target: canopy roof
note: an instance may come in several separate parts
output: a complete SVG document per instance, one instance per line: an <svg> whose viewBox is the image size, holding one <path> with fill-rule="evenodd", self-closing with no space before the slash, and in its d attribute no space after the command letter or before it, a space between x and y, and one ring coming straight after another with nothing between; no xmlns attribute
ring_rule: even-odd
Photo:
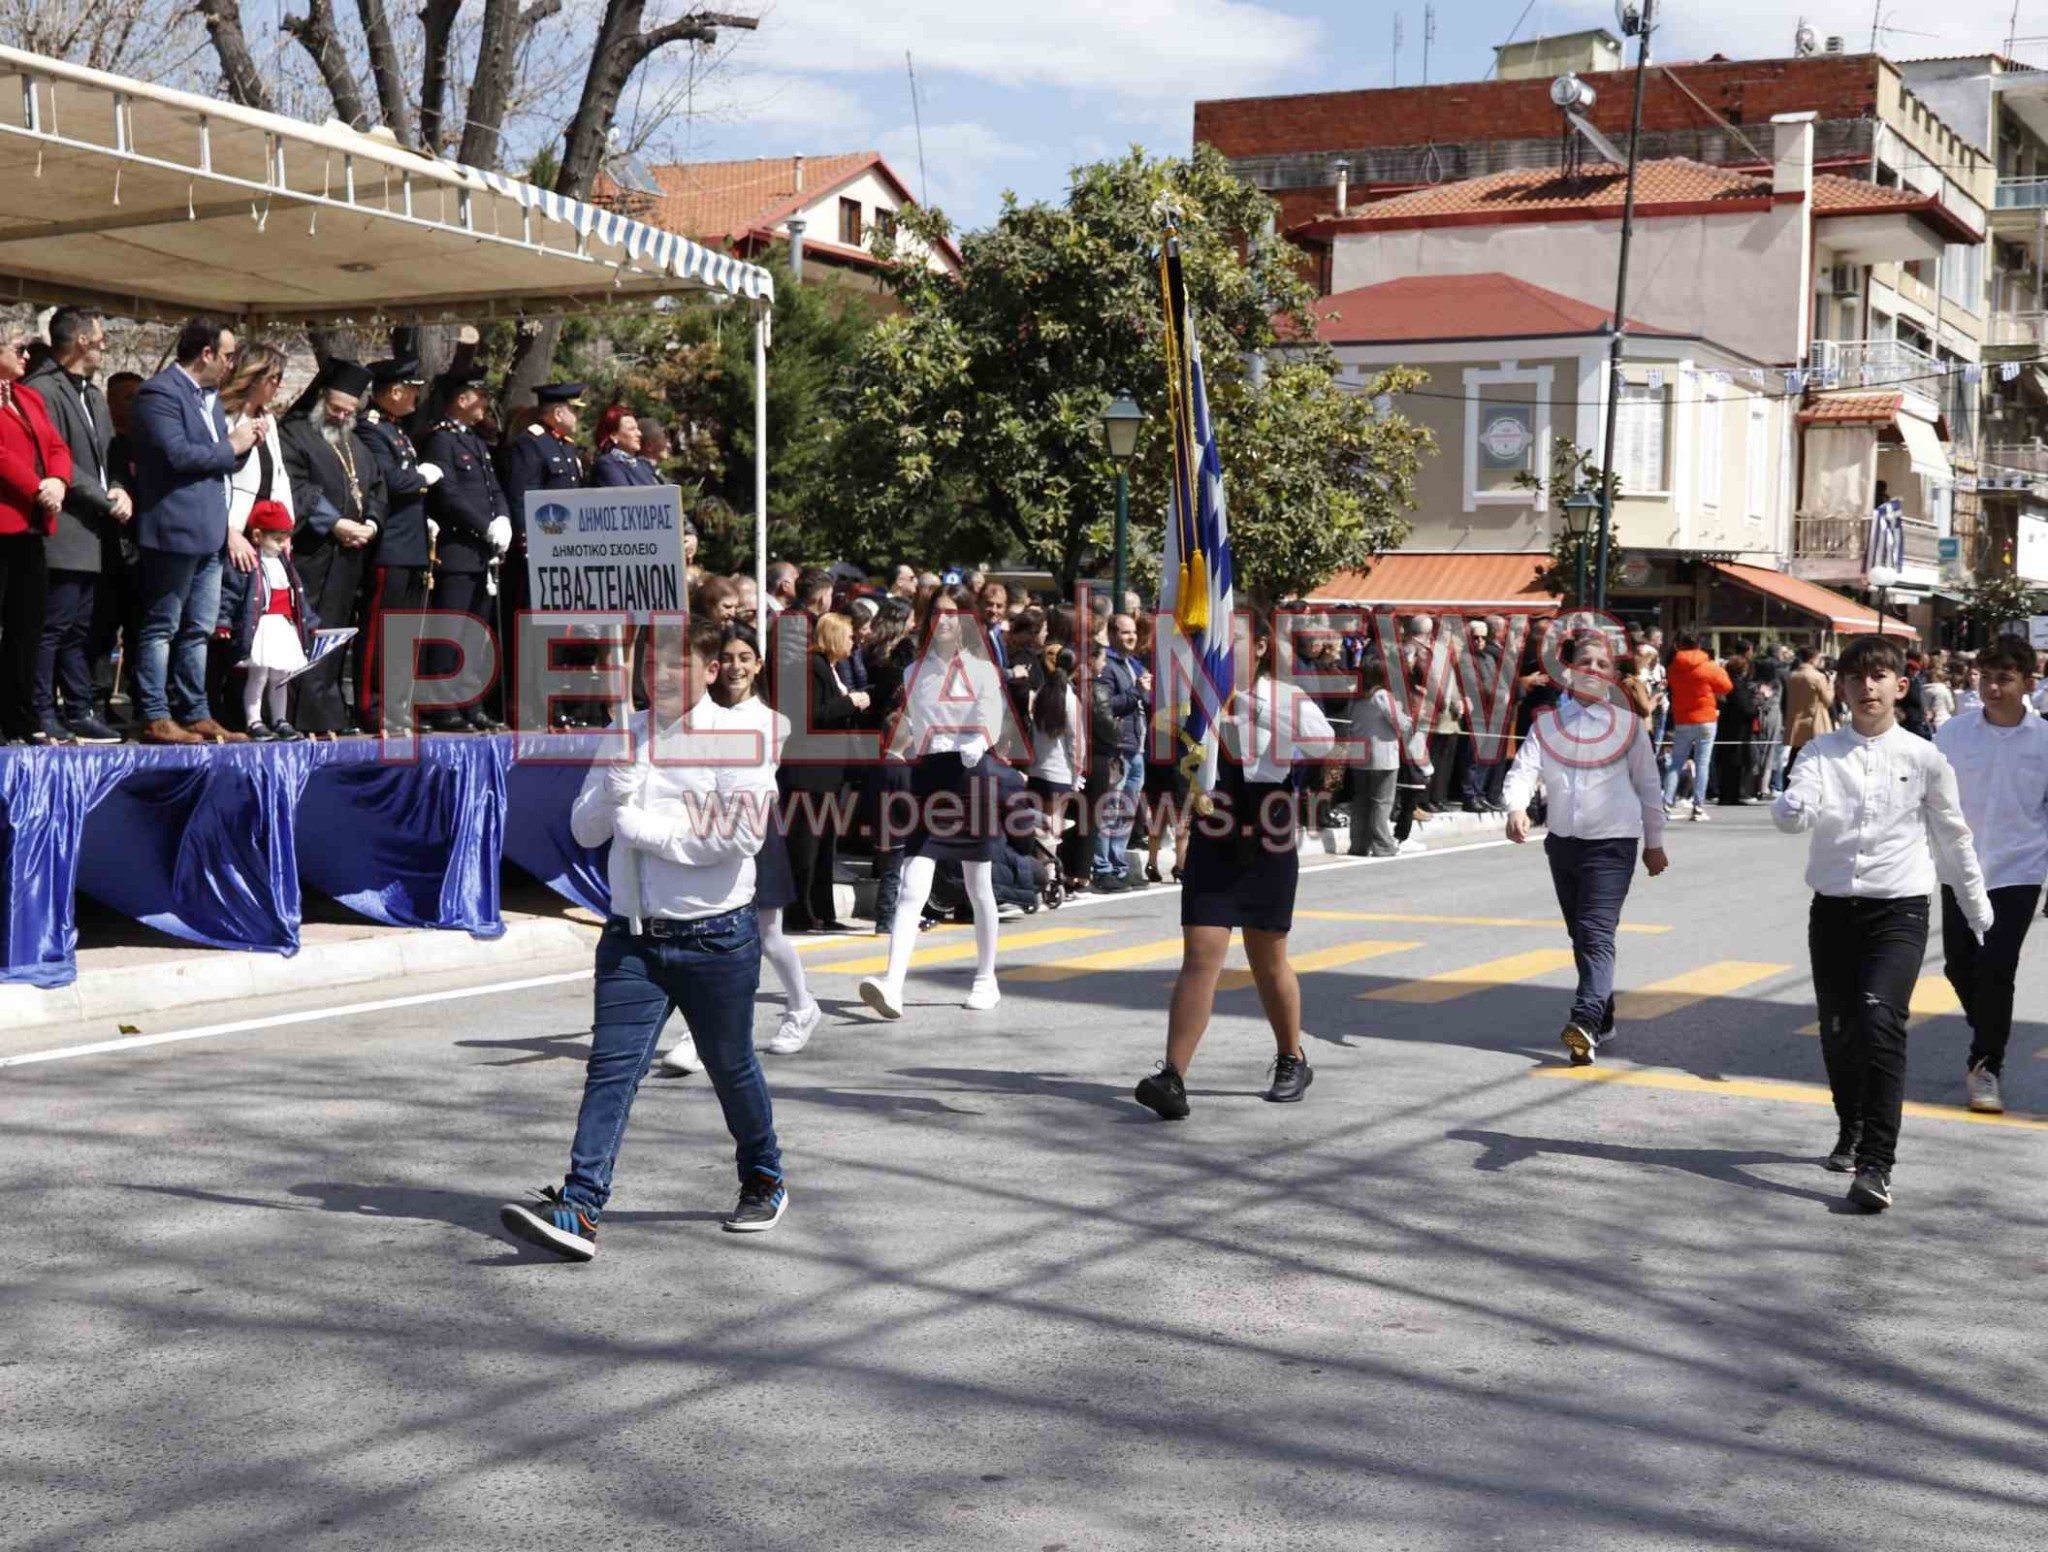
<svg viewBox="0 0 2048 1552"><path fill-rule="evenodd" d="M85 300L128 315L174 317L204 310L250 323L358 324L559 313L615 304L631 297L701 291L772 303L770 272L678 236L504 176L427 156L333 122L314 125L0 46L0 295L38 301Z"/></svg>

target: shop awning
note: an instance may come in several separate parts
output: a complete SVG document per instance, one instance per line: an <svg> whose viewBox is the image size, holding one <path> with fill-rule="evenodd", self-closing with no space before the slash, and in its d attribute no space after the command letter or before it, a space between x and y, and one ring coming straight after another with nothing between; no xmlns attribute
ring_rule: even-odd
<svg viewBox="0 0 2048 1552"><path fill-rule="evenodd" d="M1425 553L1404 551L1388 554L1375 561L1368 572L1341 571L1311 594L1309 602L1360 607L1440 608L1451 607L1505 611L1549 611L1560 607L1560 596L1544 591L1537 579L1552 564L1548 553Z"/></svg>
<svg viewBox="0 0 2048 1552"><path fill-rule="evenodd" d="M1714 570L1728 580L1821 620L1833 633L1845 635L1877 633L1880 624L1875 610L1820 585L1777 571L1730 562L1708 562ZM1884 634L1912 639L1919 637L1916 629L1901 619L1887 617L1883 622Z"/></svg>
<svg viewBox="0 0 2048 1552"><path fill-rule="evenodd" d="M675 235L513 179L425 155L333 122L318 126L0 46L0 231L0 296L37 301L83 300L129 316L225 315L243 327L264 319L308 326L552 314L672 293L701 291L772 302L771 273Z"/></svg>
<svg viewBox="0 0 2048 1552"><path fill-rule="evenodd" d="M1910 414L1900 414L1895 423L1903 439L1910 464L1916 474L1940 484L1953 484L1954 478L1952 467L1934 426L1928 422Z"/></svg>

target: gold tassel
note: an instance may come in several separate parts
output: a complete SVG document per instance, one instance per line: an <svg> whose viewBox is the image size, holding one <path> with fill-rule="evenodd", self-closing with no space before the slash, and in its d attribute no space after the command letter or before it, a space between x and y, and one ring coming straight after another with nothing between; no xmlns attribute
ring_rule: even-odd
<svg viewBox="0 0 2048 1552"><path fill-rule="evenodd" d="M1184 569L1183 596L1186 600L1185 626L1190 631L1207 631L1211 625L1209 605L1209 580L1205 554L1197 549Z"/></svg>

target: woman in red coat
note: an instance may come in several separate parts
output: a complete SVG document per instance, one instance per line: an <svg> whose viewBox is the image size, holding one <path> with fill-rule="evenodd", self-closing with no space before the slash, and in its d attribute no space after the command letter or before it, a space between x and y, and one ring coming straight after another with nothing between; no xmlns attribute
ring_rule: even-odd
<svg viewBox="0 0 2048 1552"><path fill-rule="evenodd" d="M39 393L22 385L29 341L17 334L0 335L0 742L43 742L33 696L36 656L43 627L47 586L45 540L62 505L73 469L69 448L52 424Z"/></svg>

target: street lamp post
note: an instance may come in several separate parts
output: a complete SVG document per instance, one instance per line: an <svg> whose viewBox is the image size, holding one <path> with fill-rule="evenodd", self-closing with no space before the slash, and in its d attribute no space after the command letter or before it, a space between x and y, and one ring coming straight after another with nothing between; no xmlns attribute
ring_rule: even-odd
<svg viewBox="0 0 2048 1552"><path fill-rule="evenodd" d="M1587 604L1587 541L1594 517L1603 510L1600 500L1589 492L1581 491L1566 498L1561 504L1567 532L1573 540L1576 564L1576 583L1573 598L1574 609L1583 611Z"/></svg>
<svg viewBox="0 0 2048 1552"><path fill-rule="evenodd" d="M1127 586L1129 503L1128 467L1135 453L1139 431L1146 416L1128 393L1121 393L1102 412L1101 427L1104 444L1116 467L1117 486L1115 523L1112 614L1123 613Z"/></svg>
<svg viewBox="0 0 2048 1552"><path fill-rule="evenodd" d="M1595 563L1596 607L1604 611L1607 601L1607 563L1612 525L1613 473L1620 393L1620 373L1626 338L1626 299L1635 202L1641 124L1655 0L1642 0L1639 10L1634 0L1620 0L1616 10L1623 33L1638 38L1638 56L1634 86L1618 264L1616 300L1610 343L1600 501L1600 520Z"/></svg>
<svg viewBox="0 0 2048 1552"><path fill-rule="evenodd" d="M1878 626L1877 633L1881 638L1884 634L1888 610L1888 591L1898 580L1898 572L1890 566L1882 564L1868 568L1867 575L1868 583L1876 590L1878 599Z"/></svg>

